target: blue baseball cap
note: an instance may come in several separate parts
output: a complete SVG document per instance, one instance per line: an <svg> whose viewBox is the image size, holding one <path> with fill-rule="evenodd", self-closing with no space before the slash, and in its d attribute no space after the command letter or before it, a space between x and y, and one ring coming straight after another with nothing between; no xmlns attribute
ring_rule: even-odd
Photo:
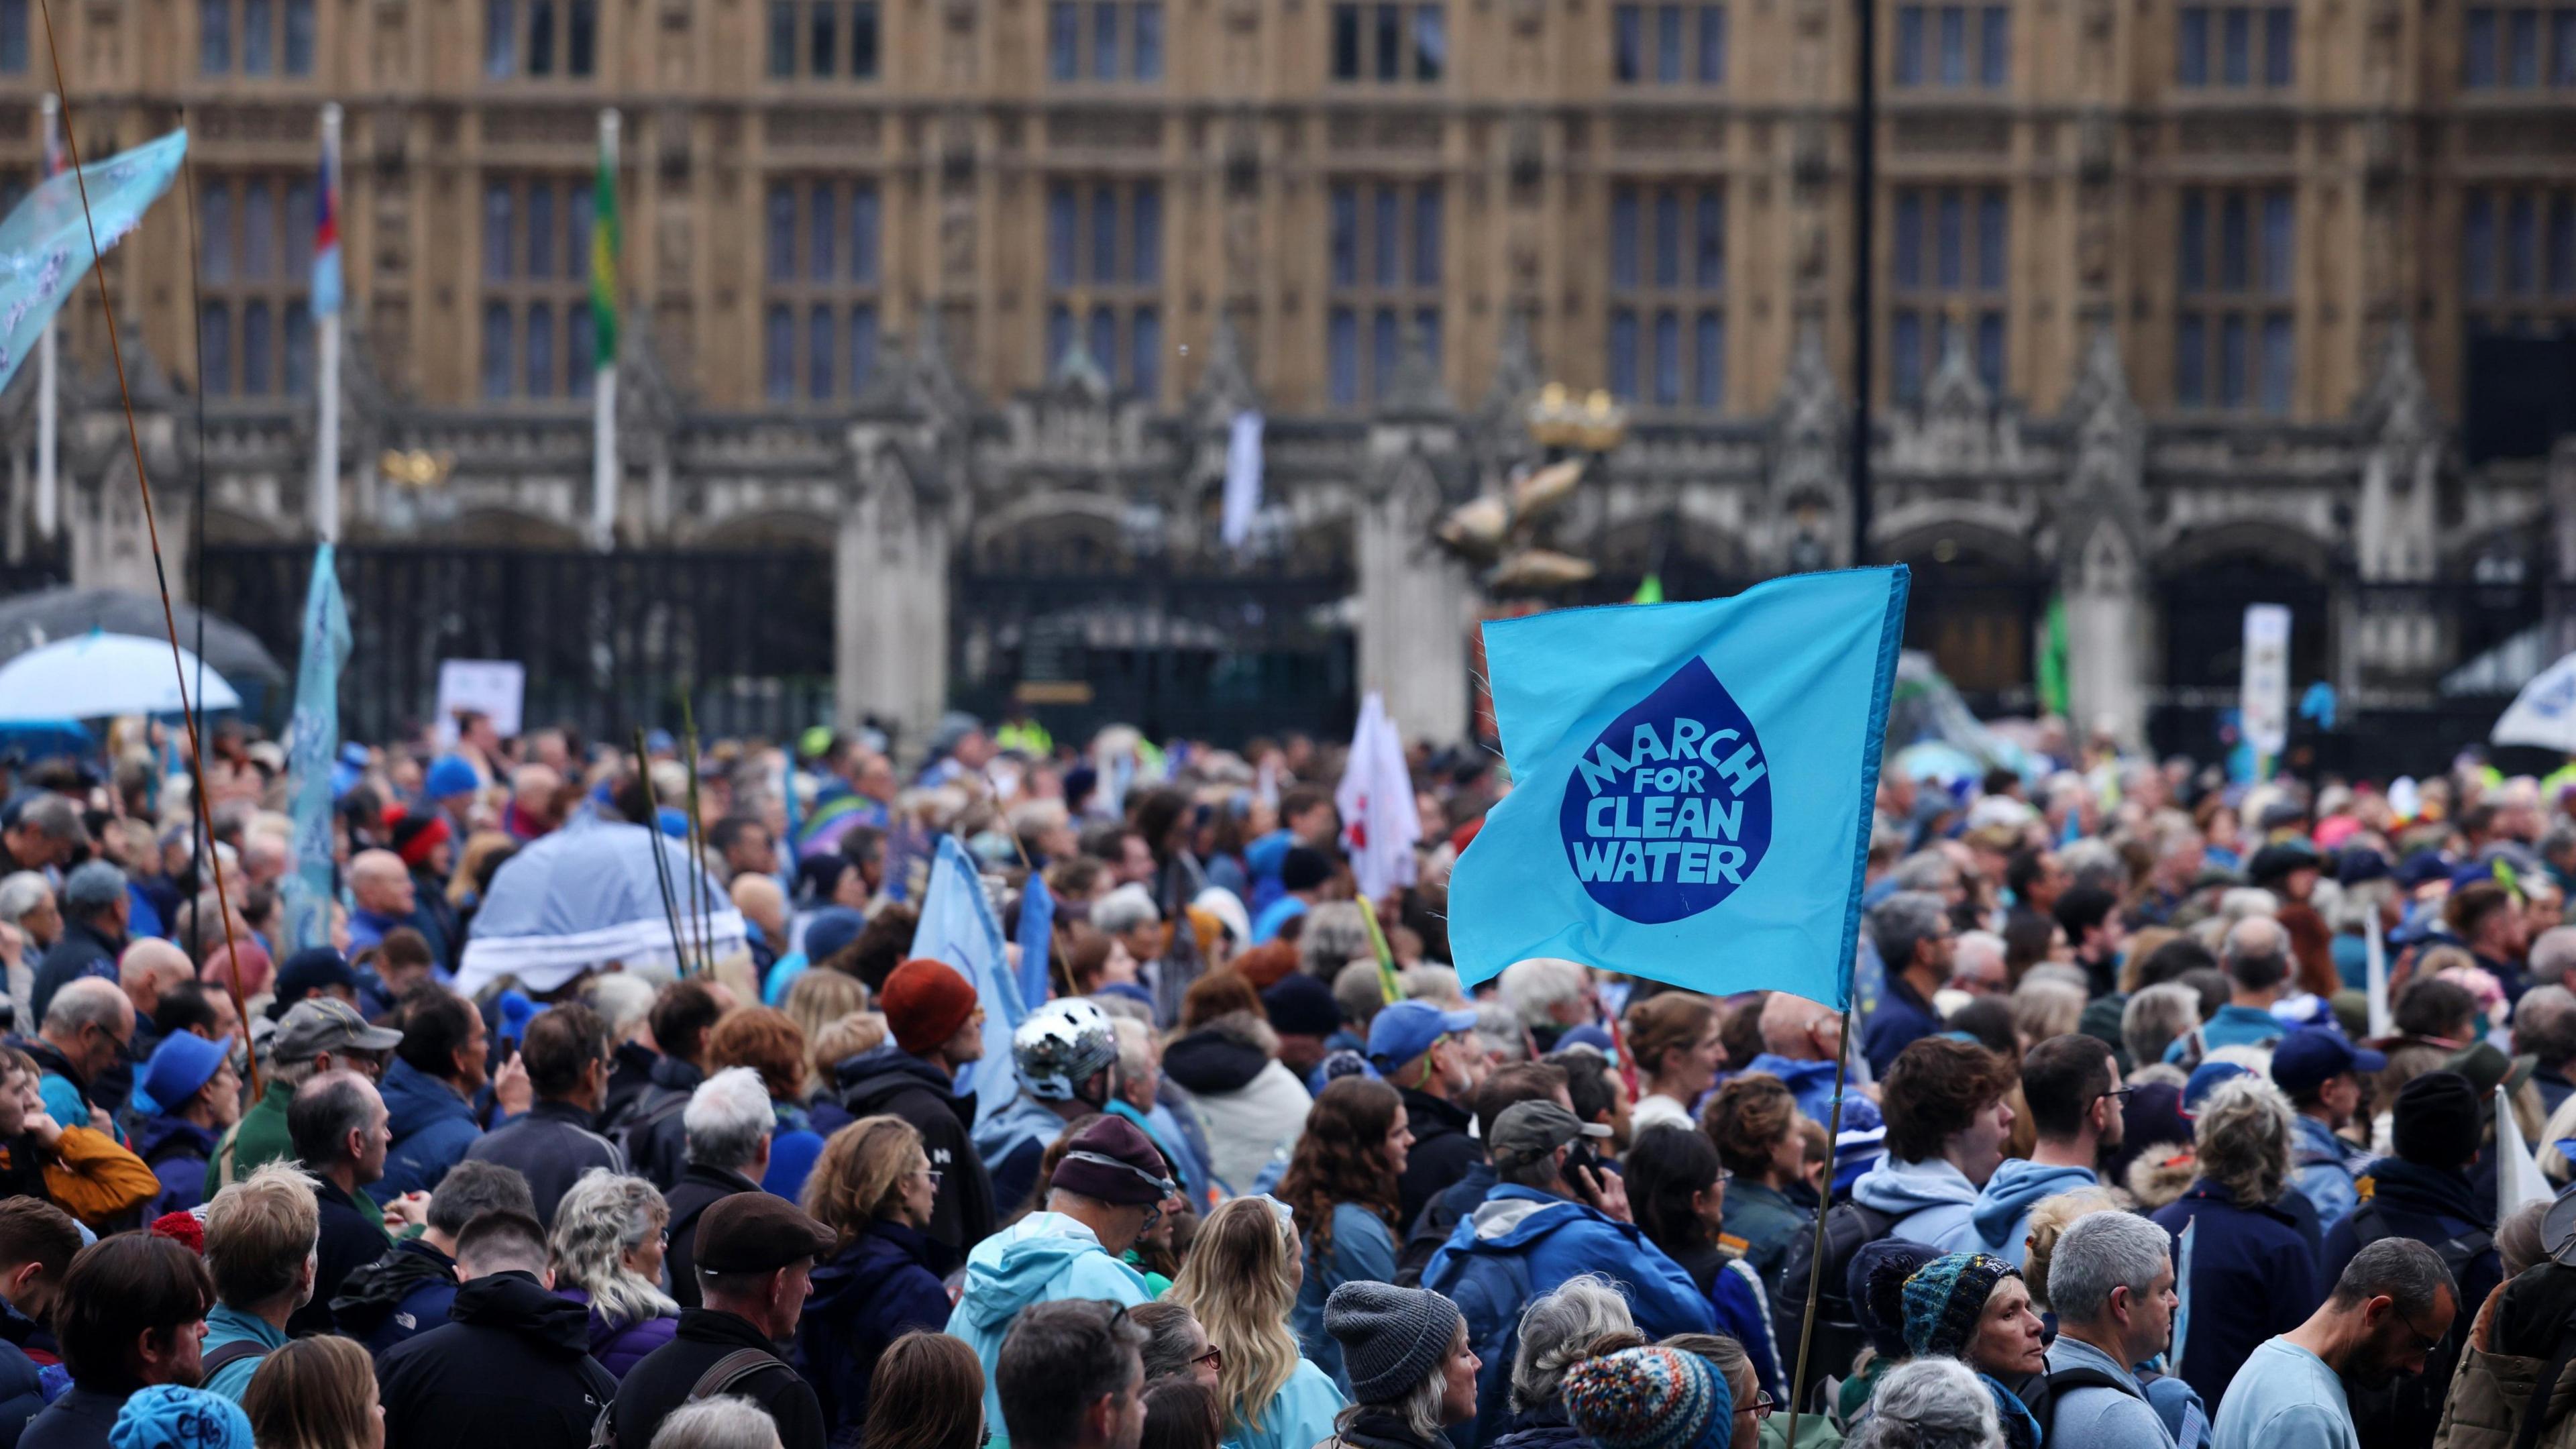
<svg viewBox="0 0 2576 1449"><path fill-rule="evenodd" d="M434 801L473 792L480 787L481 781L472 764L461 755L451 753L440 757L432 764L425 777L424 798Z"/></svg>
<svg viewBox="0 0 2576 1449"><path fill-rule="evenodd" d="M2186 1116L2196 1111L2202 1101L2221 1084L2238 1077L2254 1075L2247 1067L2233 1062L2211 1060L2202 1062L2189 1076L2184 1091L2183 1106Z"/></svg>
<svg viewBox="0 0 2576 1449"><path fill-rule="evenodd" d="M2385 1069L2388 1060L2382 1052L2353 1046L2337 1032L2319 1028L2309 1028L2290 1032L2276 1045L2269 1070L2274 1084L2293 1096L2316 1088L2346 1072L2374 1073Z"/></svg>
<svg viewBox="0 0 2576 1449"><path fill-rule="evenodd" d="M189 1100L213 1078L229 1054L233 1039L230 1035L211 1040L181 1030L164 1039L151 1055L140 1085L161 1112L171 1112Z"/></svg>
<svg viewBox="0 0 2576 1449"><path fill-rule="evenodd" d="M1371 1021L1367 1045L1369 1058L1383 1070L1402 1065L1427 1053L1442 1036L1472 1030L1478 1020L1474 1010L1446 1011L1426 1001L1406 1000L1383 1007Z"/></svg>

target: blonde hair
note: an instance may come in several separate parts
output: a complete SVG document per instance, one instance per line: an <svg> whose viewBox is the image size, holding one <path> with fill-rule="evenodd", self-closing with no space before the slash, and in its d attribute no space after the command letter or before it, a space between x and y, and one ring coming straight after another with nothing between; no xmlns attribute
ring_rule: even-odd
<svg viewBox="0 0 2576 1449"><path fill-rule="evenodd" d="M2033 975L2027 978L2012 992L2008 1005L2015 1030L2033 1044L2076 1031L2086 1004L2085 989L2050 977Z"/></svg>
<svg viewBox="0 0 2576 1449"><path fill-rule="evenodd" d="M220 1301L246 1311L268 1303L295 1289L305 1262L318 1243L318 1196L310 1181L289 1162L271 1162L217 1193L204 1210L204 1255Z"/></svg>
<svg viewBox="0 0 2576 1449"><path fill-rule="evenodd" d="M2047 1198L2034 1205L2028 1215L2027 1254L2024 1275L2032 1299L2043 1308L2047 1308L2046 1285L2048 1269L2058 1239L2075 1221L2096 1213L2122 1210L2123 1204L2112 1189L2101 1187L2084 1187Z"/></svg>
<svg viewBox="0 0 2576 1449"><path fill-rule="evenodd" d="M814 1063L816 1079L829 1082L838 1063L882 1046L889 1035L884 1015L871 1011L854 1011L828 1023L813 1033L809 1055Z"/></svg>
<svg viewBox="0 0 2576 1449"><path fill-rule="evenodd" d="M1217 1391L1232 1439L1241 1430L1260 1431L1261 1417L1293 1374L1301 1357L1298 1343L1286 1324L1298 1293L1300 1257L1294 1228L1281 1218L1269 1197L1244 1197L1220 1205L1200 1226L1191 1251L1166 1299L1193 1311L1223 1358Z"/></svg>
<svg viewBox="0 0 2576 1449"><path fill-rule="evenodd" d="M865 1010L870 1003L869 991L857 978L835 969L810 969L798 974L792 981L781 1004L787 1016L799 1027L809 1045L810 1081L826 1075L836 1058L824 1058L819 1045L822 1029L847 1016Z"/></svg>
<svg viewBox="0 0 2576 1449"><path fill-rule="evenodd" d="M595 1312L618 1326L678 1313L678 1305L654 1283L626 1267L623 1257L663 1231L671 1218L667 1202L649 1181L595 1166L583 1174L565 1195L556 1210L549 1245L558 1287L584 1290Z"/></svg>
<svg viewBox="0 0 2576 1449"><path fill-rule="evenodd" d="M369 1353L353 1340L331 1334L292 1340L266 1356L246 1385L241 1402L261 1449L368 1449L378 1401L378 1385Z"/></svg>
<svg viewBox="0 0 2576 1449"><path fill-rule="evenodd" d="M518 849L518 842L506 832L489 830L470 833L457 853L457 865L446 892L451 905L464 906L478 892L477 880L485 861L496 851Z"/></svg>
<svg viewBox="0 0 2576 1449"><path fill-rule="evenodd" d="M804 1185L801 1204L807 1214L834 1231L842 1247L857 1239L894 1201L904 1178L915 1170L915 1158L926 1160L921 1133L905 1120L887 1114L860 1119L834 1132L823 1147Z"/></svg>

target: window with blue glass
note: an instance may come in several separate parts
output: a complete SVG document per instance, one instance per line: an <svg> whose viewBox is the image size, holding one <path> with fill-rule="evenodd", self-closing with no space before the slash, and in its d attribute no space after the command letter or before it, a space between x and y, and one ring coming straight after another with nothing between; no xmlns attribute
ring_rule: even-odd
<svg viewBox="0 0 2576 1449"><path fill-rule="evenodd" d="M1045 208L1048 292L1042 341L1042 369L1051 376L1079 340L1092 363L1111 384L1149 398L1159 397L1164 363L1161 301L1164 215L1160 183L1148 180L1057 180L1047 184Z"/></svg>
<svg viewBox="0 0 2576 1449"><path fill-rule="evenodd" d="M2291 303L2297 257L2295 196L2287 187L2185 187L2178 197L2175 245L2176 289L2179 299L2175 331L2174 396L2178 407L2250 410L2284 415L2293 408L2296 383L2294 314Z"/></svg>
<svg viewBox="0 0 2576 1449"><path fill-rule="evenodd" d="M2576 322L2576 189L2561 185L2472 186L2463 194L2458 249L2466 323L2473 332L2511 332L2559 329Z"/></svg>
<svg viewBox="0 0 2576 1449"><path fill-rule="evenodd" d="M488 79L538 78L589 78L595 74L598 45L598 0L485 0L485 71ZM262 0L241 0L245 6L266 3Z"/></svg>
<svg viewBox="0 0 2576 1449"><path fill-rule="evenodd" d="M1896 39L1892 61L1892 84L1901 87L1998 89L2010 82L2011 14L2007 5L1903 5L1896 8Z"/></svg>
<svg viewBox="0 0 2576 1449"><path fill-rule="evenodd" d="M1164 12L1161 0L1051 0L1046 9L1048 79L1056 82L1151 83L1164 78Z"/></svg>
<svg viewBox="0 0 2576 1449"><path fill-rule="evenodd" d="M1327 194L1327 301L1325 325L1327 399L1334 407L1363 407L1380 399L1401 363L1410 338L1417 340L1436 373L1443 366L1441 292L1446 267L1445 192L1436 180L1333 182Z"/></svg>
<svg viewBox="0 0 2576 1449"><path fill-rule="evenodd" d="M1612 80L1623 85L1719 84L1724 80L1727 44L1727 7L1713 4L1621 4L1612 6Z"/></svg>
<svg viewBox="0 0 2576 1449"><path fill-rule="evenodd" d="M858 396L871 382L875 365L880 299L881 201L877 183L863 177L773 179L764 202L764 294L761 347L764 395L773 402L833 403Z"/></svg>
<svg viewBox="0 0 2576 1449"><path fill-rule="evenodd" d="M2576 8L2493 7L2480 5L2467 8L2462 19L2461 84L2468 89L2576 87Z"/></svg>
<svg viewBox="0 0 2576 1449"><path fill-rule="evenodd" d="M766 40L766 72L774 80L874 80L879 77L880 11L877 0L769 0Z"/></svg>
<svg viewBox="0 0 2576 1449"><path fill-rule="evenodd" d="M595 368L589 345L589 254L594 181L589 175L495 177L484 184L480 223L484 325L482 383L486 399L544 401L588 398ZM295 204L296 246L308 260L313 222L309 190Z"/></svg>
<svg viewBox="0 0 2576 1449"><path fill-rule="evenodd" d="M316 46L315 0L197 0L199 67L201 74L305 77L313 72ZM26 69L27 7L24 0L0 0L0 73L22 72Z"/></svg>
<svg viewBox="0 0 2576 1449"><path fill-rule="evenodd" d="M1903 186L1895 188L1891 210L1891 299L1887 383L1890 396L1899 404L1915 404L1954 340L1964 345L1982 383L1994 394L2004 391L2007 375L2006 280L2010 265L2009 197L2001 187Z"/></svg>
<svg viewBox="0 0 2576 1449"><path fill-rule="evenodd" d="M2294 83L2296 72L2296 9L2288 5L2244 6L2185 5L2176 10L2175 79L2184 88L2217 88L2284 87Z"/></svg>
<svg viewBox="0 0 2576 1449"><path fill-rule="evenodd" d="M23 74L28 70L30 53L29 0L0 0L0 74Z"/></svg>
<svg viewBox="0 0 2576 1449"><path fill-rule="evenodd" d="M198 192L199 290L204 353L200 386L208 396L257 398L294 397L310 387L310 321L306 306L311 260L313 197L311 176L291 173L283 176L217 175L200 181Z"/></svg>
<svg viewBox="0 0 2576 1449"><path fill-rule="evenodd" d="M1611 309L1605 372L1611 392L1623 401L1663 407L1723 408L1724 396L1726 205L1723 188L1708 184L1622 183L1612 186L1607 271Z"/></svg>
<svg viewBox="0 0 2576 1449"><path fill-rule="evenodd" d="M1428 83L1440 81L1446 75L1448 50L1444 8L1441 4L1359 3L1344 0L1329 7L1329 61L1332 80L1343 82Z"/></svg>

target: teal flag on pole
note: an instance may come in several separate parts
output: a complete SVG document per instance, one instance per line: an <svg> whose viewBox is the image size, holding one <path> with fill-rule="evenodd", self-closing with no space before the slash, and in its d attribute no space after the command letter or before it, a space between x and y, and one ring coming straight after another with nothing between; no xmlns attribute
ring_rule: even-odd
<svg viewBox="0 0 2576 1449"><path fill-rule="evenodd" d="M331 543L318 544L302 620L302 647L294 709L288 736L295 860L282 889L292 951L329 944L333 895L332 771L339 742L337 682L353 642Z"/></svg>
<svg viewBox="0 0 2576 1449"><path fill-rule="evenodd" d="M985 1013L982 1060L959 1068L957 1094L976 1098L979 1123L1010 1104L1019 1092L1010 1041L1025 1013L1000 925L972 857L954 835L940 836L910 954L942 961L957 970L972 985Z"/></svg>
<svg viewBox="0 0 2576 1449"><path fill-rule="evenodd" d="M133 149L44 180L0 222L0 388L4 388L21 363L33 354L45 326L86 274L97 255L112 248L139 223L150 206L169 189L184 156L187 134L182 129Z"/></svg>
<svg viewBox="0 0 2576 1449"><path fill-rule="evenodd" d="M1705 992L1779 989L1838 1008L1848 1001L1873 800L1910 583L1903 565L1775 579L1727 600L1566 610L1484 626L1495 714L1514 785L1456 865L1449 898L1452 953L1464 982L1486 981L1522 958L1559 957Z"/></svg>

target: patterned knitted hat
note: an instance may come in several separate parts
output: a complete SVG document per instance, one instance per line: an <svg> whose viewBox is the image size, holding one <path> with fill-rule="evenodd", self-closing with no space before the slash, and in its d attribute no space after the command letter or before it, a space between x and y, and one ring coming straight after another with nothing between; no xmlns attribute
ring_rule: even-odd
<svg viewBox="0 0 2576 1449"><path fill-rule="evenodd" d="M1734 1410L1729 1384L1700 1356L1661 1346L1625 1350L1579 1363L1564 1378L1561 1394L1570 1421L1600 1449L1689 1449L1704 1442L1725 1443L1732 1433Z"/></svg>
<svg viewBox="0 0 2576 1449"><path fill-rule="evenodd" d="M1959 1356L1973 1336L1989 1295L2004 1277L2021 1277L2020 1270L2006 1260L1982 1253L1954 1252L1939 1258L1919 1269L1906 1281L1903 1292L1904 1338L1913 1354Z"/></svg>

